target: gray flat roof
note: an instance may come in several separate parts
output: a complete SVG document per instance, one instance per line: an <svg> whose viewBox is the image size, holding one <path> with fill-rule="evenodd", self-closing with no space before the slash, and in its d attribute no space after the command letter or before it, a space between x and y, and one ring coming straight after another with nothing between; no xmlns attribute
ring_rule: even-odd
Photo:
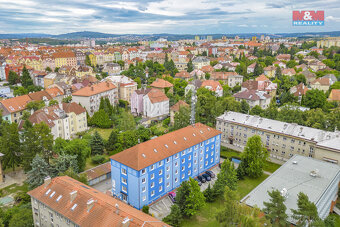
<svg viewBox="0 0 340 227"><path fill-rule="evenodd" d="M340 174L340 166L338 165L315 159L298 155L295 155L247 195L240 201L252 207L256 206L261 209L265 208L263 202L268 202L270 197L267 192L277 189L282 192L283 188L287 189L288 195L285 202L287 209L286 213L290 216L292 213L290 209L297 209L297 201L298 193L301 192L305 193L311 201L318 205L317 203L328 187L336 180L338 185ZM311 176L311 171L314 171L318 169L318 173L316 177ZM295 223L290 218L290 222Z"/></svg>

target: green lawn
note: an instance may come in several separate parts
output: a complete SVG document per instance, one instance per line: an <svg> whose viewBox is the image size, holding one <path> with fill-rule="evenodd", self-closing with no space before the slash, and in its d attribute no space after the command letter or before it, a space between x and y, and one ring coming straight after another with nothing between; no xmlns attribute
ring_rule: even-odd
<svg viewBox="0 0 340 227"><path fill-rule="evenodd" d="M215 219L215 215L217 210L223 207L223 203L224 203L222 199L219 199L213 203L206 203L206 206L200 210L197 214L189 219L185 219L182 224L183 227L190 227L194 226L201 227L215 227L219 226L219 224ZM264 174L263 176L257 179L253 179L246 177L238 182L238 186L237 191L239 194L240 199L244 197L246 195L264 180L269 176Z"/></svg>
<svg viewBox="0 0 340 227"><path fill-rule="evenodd" d="M102 165L100 164L93 164L91 160L91 157L93 156L89 157L86 159L86 163L85 170L86 170L90 169L99 165ZM103 154L107 160L105 162L109 161L110 155L106 154Z"/></svg>
<svg viewBox="0 0 340 227"><path fill-rule="evenodd" d="M223 158L230 158L235 157L240 159L241 153L225 147L221 146L221 151L220 156ZM268 161L267 161L263 169L265 171L272 173L276 171L281 165Z"/></svg>
<svg viewBox="0 0 340 227"><path fill-rule="evenodd" d="M89 135L93 135L96 130L100 135L101 135L103 139L107 140L108 139L110 134L113 129L111 128L107 129L95 128L90 128L86 133L84 136Z"/></svg>
<svg viewBox="0 0 340 227"><path fill-rule="evenodd" d="M13 184L8 186L0 190L1 192L1 197L3 197L9 195L13 193L17 193L21 191L23 192L27 192L28 190L28 184L24 183L23 185L19 185L16 183Z"/></svg>

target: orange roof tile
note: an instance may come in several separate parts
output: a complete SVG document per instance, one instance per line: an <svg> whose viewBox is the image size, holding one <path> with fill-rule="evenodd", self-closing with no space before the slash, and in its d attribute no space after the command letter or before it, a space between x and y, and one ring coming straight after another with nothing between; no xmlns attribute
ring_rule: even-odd
<svg viewBox="0 0 340 227"><path fill-rule="evenodd" d="M330 97L330 100L335 101L340 101L340 89L332 89L332 90L329 97Z"/></svg>
<svg viewBox="0 0 340 227"><path fill-rule="evenodd" d="M130 148L123 151L110 157L110 158L138 171L160 161L177 153L202 142L208 139L217 135L221 134L221 132L215 129L200 123L196 123L194 126L192 125L186 127L169 133L148 141L142 143Z"/></svg>
<svg viewBox="0 0 340 227"><path fill-rule="evenodd" d="M51 87L53 88L48 88L44 90L53 98L58 97L56 96L64 95L64 92L57 87Z"/></svg>
<svg viewBox="0 0 340 227"><path fill-rule="evenodd" d="M268 81L269 79L263 74L262 74L256 78L254 79L257 81Z"/></svg>
<svg viewBox="0 0 340 227"><path fill-rule="evenodd" d="M152 103L164 102L165 101L166 101L170 99L160 90L156 89L151 89L147 94L147 95Z"/></svg>
<svg viewBox="0 0 340 227"><path fill-rule="evenodd" d="M0 102L4 108L5 107L10 113L12 113L25 110L28 102L32 101L32 99L27 95L22 95L24 96L19 96L12 98L4 100L1 100Z"/></svg>
<svg viewBox="0 0 340 227"><path fill-rule="evenodd" d="M219 88L221 89L222 88L221 84L217 81L211 80L205 80L204 82L203 80L201 87L208 88L206 87L211 87L211 90L216 91L218 87Z"/></svg>
<svg viewBox="0 0 340 227"><path fill-rule="evenodd" d="M74 96L92 96L96 94L97 94L117 88L116 87L116 86L110 82L106 81L107 82L103 82L82 88L72 94Z"/></svg>
<svg viewBox="0 0 340 227"><path fill-rule="evenodd" d="M138 227L142 226L149 227L159 227L168 226L168 225L147 214L144 213L117 199L103 193L67 176L52 178L51 183L42 185L28 192L29 195L62 215L78 225L84 227L93 227L122 226L122 223L125 218L129 218L130 223L129 227ZM72 202L70 194L72 192L76 192L75 197ZM86 204L93 199L93 205L91 208Z"/></svg>
<svg viewBox="0 0 340 227"><path fill-rule="evenodd" d="M149 86L159 88L165 88L174 87L172 86L174 85L169 82L165 80L158 78Z"/></svg>
<svg viewBox="0 0 340 227"><path fill-rule="evenodd" d="M175 112L179 111L181 107L189 107L189 104L188 104L182 100L179 100L177 103L170 107L171 112L172 111L176 111Z"/></svg>

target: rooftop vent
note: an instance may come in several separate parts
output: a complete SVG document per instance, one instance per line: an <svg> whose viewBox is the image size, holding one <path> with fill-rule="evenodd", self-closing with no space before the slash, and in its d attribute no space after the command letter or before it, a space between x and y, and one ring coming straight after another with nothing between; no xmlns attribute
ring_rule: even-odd
<svg viewBox="0 0 340 227"><path fill-rule="evenodd" d="M157 153L158 152L157 149L154 149L154 152Z"/></svg>
<svg viewBox="0 0 340 227"><path fill-rule="evenodd" d="M116 214L119 214L119 206L116 202L115 206L116 208Z"/></svg>
<svg viewBox="0 0 340 227"><path fill-rule="evenodd" d="M286 198L288 197L288 190L285 188L283 188L280 192L281 196L282 196Z"/></svg>
<svg viewBox="0 0 340 227"><path fill-rule="evenodd" d="M206 128L208 129L209 132L210 130L210 128Z"/></svg>
<svg viewBox="0 0 340 227"><path fill-rule="evenodd" d="M184 138L185 142L187 139L185 136Z"/></svg>
<svg viewBox="0 0 340 227"><path fill-rule="evenodd" d="M314 169L316 170L312 170L310 173L310 176L315 177L319 176L318 172L319 174L319 170L318 169Z"/></svg>
<svg viewBox="0 0 340 227"><path fill-rule="evenodd" d="M299 163L296 161L291 162L296 165Z"/></svg>
<svg viewBox="0 0 340 227"><path fill-rule="evenodd" d="M56 200L58 202L62 197L62 195L59 195Z"/></svg>
<svg viewBox="0 0 340 227"><path fill-rule="evenodd" d="M168 146L169 145L165 144L165 147L168 148Z"/></svg>
<svg viewBox="0 0 340 227"><path fill-rule="evenodd" d="M204 131L200 130L200 133L203 134L203 132Z"/></svg>
<svg viewBox="0 0 340 227"><path fill-rule="evenodd" d="M44 181L44 186L47 187L51 182L51 177L49 176L45 178Z"/></svg>
<svg viewBox="0 0 340 227"><path fill-rule="evenodd" d="M51 189L48 189L45 194L46 195L48 195L50 193Z"/></svg>
<svg viewBox="0 0 340 227"><path fill-rule="evenodd" d="M92 208L94 204L95 201L91 198L91 200L90 198L87 202L87 212L89 212Z"/></svg>
<svg viewBox="0 0 340 227"><path fill-rule="evenodd" d="M172 142L175 144L177 144L177 142L175 141Z"/></svg>
<svg viewBox="0 0 340 227"><path fill-rule="evenodd" d="M130 219L127 217L125 217L122 222L122 227L128 227L130 224Z"/></svg>
<svg viewBox="0 0 340 227"><path fill-rule="evenodd" d="M71 209L73 212L77 206L77 204L74 204Z"/></svg>
<svg viewBox="0 0 340 227"><path fill-rule="evenodd" d="M53 191L50 196L51 199L55 194L55 191Z"/></svg>
<svg viewBox="0 0 340 227"><path fill-rule="evenodd" d="M143 152L142 155L145 159L146 157L146 156Z"/></svg>
<svg viewBox="0 0 340 227"><path fill-rule="evenodd" d="M194 134L193 132L193 136L196 136L195 132Z"/></svg>

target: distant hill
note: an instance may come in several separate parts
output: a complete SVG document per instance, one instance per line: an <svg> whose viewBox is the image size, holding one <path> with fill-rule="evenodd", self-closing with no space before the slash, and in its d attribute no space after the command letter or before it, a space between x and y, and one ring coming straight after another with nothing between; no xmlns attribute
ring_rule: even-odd
<svg viewBox="0 0 340 227"><path fill-rule="evenodd" d="M118 41L128 41L151 40L156 40L159 38L166 38L169 40L192 39L196 36L193 34L169 34L165 33L157 34L112 34L96 32L86 31L82 31L80 32L75 32L63 34L55 35L40 33L27 33L5 34L0 34L0 39L13 39L36 38L40 38L65 39L69 39L73 40L90 38L88 39L105 38L113 38ZM242 38L251 38L252 36L256 36L263 35L273 37L320 37L329 36L333 37L336 36L340 36L340 31L333 31L329 32L318 32L296 33L278 33L274 34L266 33L255 33L215 34L200 34L199 37L205 37L208 35L212 35L214 39L222 38L222 36L233 37L237 35Z"/></svg>

